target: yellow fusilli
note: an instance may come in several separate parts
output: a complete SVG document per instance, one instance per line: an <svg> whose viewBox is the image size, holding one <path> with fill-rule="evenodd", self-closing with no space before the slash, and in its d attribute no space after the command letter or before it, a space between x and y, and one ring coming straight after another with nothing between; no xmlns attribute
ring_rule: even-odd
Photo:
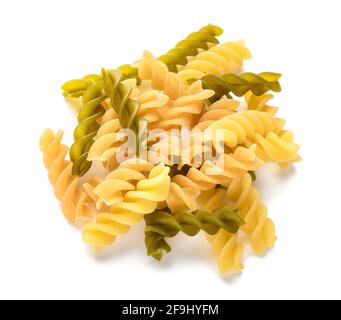
<svg viewBox="0 0 341 320"><path fill-rule="evenodd" d="M170 180L168 175L169 169L161 164L151 169L147 179L135 168L140 168L139 164L122 165L117 170L112 172L108 178L98 185L94 190L95 194L108 205L112 205L110 212L102 212L96 216L96 222L85 224L83 228L83 240L89 244L96 248L104 247L112 244L116 237L127 232L131 226L141 221L144 215L152 212L157 208L157 204L163 201L168 197ZM135 186L131 181L138 181Z"/></svg>
<svg viewBox="0 0 341 320"><path fill-rule="evenodd" d="M227 42L213 47L203 52L201 52L185 65L183 69L178 73L179 77L185 81L192 79L200 79L207 74L222 75L226 73L235 73L240 71L243 65L243 59L251 59L251 53L245 46L243 41L237 41L235 42Z"/></svg>
<svg viewBox="0 0 341 320"><path fill-rule="evenodd" d="M61 143L63 132L59 131L55 134L52 130L46 129L42 134L40 140L40 148L44 156L44 164L48 171L49 182L53 185L57 199L61 201L61 207L64 215L68 220L69 222L74 223L79 219L88 219L92 216L92 211L89 206L91 204L91 200L83 190L79 186L79 177L75 176L72 176L72 163L68 160L64 160L68 152L68 147Z"/></svg>

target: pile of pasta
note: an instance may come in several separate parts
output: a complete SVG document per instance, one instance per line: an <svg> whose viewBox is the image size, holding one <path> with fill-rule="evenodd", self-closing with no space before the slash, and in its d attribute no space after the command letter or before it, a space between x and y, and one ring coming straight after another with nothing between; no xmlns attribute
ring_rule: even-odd
<svg viewBox="0 0 341 320"><path fill-rule="evenodd" d="M273 92L282 91L279 82L280 74L272 72L255 73L243 71L244 60L251 59L251 53L242 40L220 43L218 37L224 32L220 27L209 24L177 43L174 48L157 58L146 50L138 61L111 69L103 69L100 74L90 74L82 78L68 81L62 87L64 96L76 111L78 123L74 131L74 142L70 148L62 142L63 132L46 129L41 135L40 146L50 182L61 205L62 211L68 222L82 225L82 239L96 250L111 246L117 237L126 234L132 226L141 222L145 224L145 247L148 255L160 261L172 249L167 238L173 238L180 232L192 237L203 231L217 258L219 271L224 274L239 273L243 267L242 263L244 246L248 244L256 255L263 255L276 241L274 224L267 214L267 210L253 182L256 178L256 170L268 162L276 162L283 168L294 162L301 161L298 152L299 146L293 142L293 133L284 129L285 121L277 117L278 108L268 104ZM166 133L162 137L154 134L148 135L148 139L137 139L139 146L149 154L147 158L138 153L122 161L117 161L117 155L123 146L122 129L130 129L140 138L143 132L151 133L160 128ZM175 129L187 129L190 142L187 149L179 146L171 132ZM210 160L194 161L200 158L204 159L210 141L215 157ZM168 152L162 155L160 151L166 145ZM218 132L222 132L221 140L217 143ZM211 136L201 132L212 132Z"/></svg>

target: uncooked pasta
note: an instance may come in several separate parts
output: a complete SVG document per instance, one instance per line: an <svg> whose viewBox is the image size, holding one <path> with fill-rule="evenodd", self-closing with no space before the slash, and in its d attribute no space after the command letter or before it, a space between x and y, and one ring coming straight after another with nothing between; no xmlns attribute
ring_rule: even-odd
<svg viewBox="0 0 341 320"><path fill-rule="evenodd" d="M224 32L220 27L209 24L188 35L165 54L155 55L143 48L135 53L140 59L129 64L113 63L121 67L105 69L101 72L65 82L62 86L63 97L73 106L78 122L74 132L74 141L70 148L62 142L63 131L44 130L39 143L49 180L61 205L61 210L69 223L80 225L83 241L95 251L114 245L116 238L127 234L134 225L144 224L144 243L147 255L158 261L177 258L176 250L172 250L168 238L179 241L178 233L197 239L200 248L209 247L216 259L219 272L224 275L239 273L244 267L244 249L248 246L255 255L260 256L273 247L277 239L274 223L261 196L261 190L255 184L257 170L273 162L283 170L301 160L298 152L300 147L294 140L293 132L285 128L285 120L279 117L279 108L273 105L274 94L281 91L280 73L267 71L257 73L247 70L251 52L243 40L235 40L219 43L218 37ZM199 232L206 236L198 239Z"/></svg>

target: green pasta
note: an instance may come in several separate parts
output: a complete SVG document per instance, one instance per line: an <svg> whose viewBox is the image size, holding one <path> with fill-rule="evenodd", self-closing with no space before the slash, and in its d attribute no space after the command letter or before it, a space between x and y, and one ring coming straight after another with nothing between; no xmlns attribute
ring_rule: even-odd
<svg viewBox="0 0 341 320"><path fill-rule="evenodd" d="M113 108L118 115L119 120L122 127L123 128L133 129L138 134L139 128L138 117L138 113L140 106L137 101L130 99L129 97L133 89L128 83L122 83L122 81L126 79L124 75L121 71L117 70L108 70L102 69L102 74L104 91L111 100L111 104Z"/></svg>
<svg viewBox="0 0 341 320"><path fill-rule="evenodd" d="M238 214L238 210L231 211L230 209L222 208L211 212L201 209L191 213L183 211L176 212L171 214L165 211L157 211L151 214L145 216L146 227L145 230L145 243L147 250L147 254L160 261L162 258L163 254L170 252L171 248L164 238L167 237L174 237L180 232L182 232L189 236L194 236L201 230L205 231L208 234L213 235L217 233L221 228L231 233L236 233L240 226L245 223Z"/></svg>
<svg viewBox="0 0 341 320"><path fill-rule="evenodd" d="M197 55L200 49L207 50L211 44L218 44L219 42L216 37L223 33L223 29L214 25L209 24L196 32L191 33L183 40L177 43L175 47L171 49L165 54L160 56L158 59L166 64L170 71L177 72L177 65L185 65L188 61L188 57ZM88 86L101 80L101 76L92 74L90 74L80 79L76 79L68 81L62 85L63 95L69 97L81 97L84 93ZM126 78L137 78L138 74L137 68L136 68L129 64L125 64L117 68Z"/></svg>
<svg viewBox="0 0 341 320"><path fill-rule="evenodd" d="M141 123L143 127L139 129L139 120L137 116L140 107L138 103L129 98L132 88L127 84L122 84L121 81L131 78L137 78L137 69L131 65L127 64L119 67L115 70L107 71L103 69L101 75L90 74L80 79L76 79L68 81L62 85L63 95L66 97L82 97L82 107L77 118L79 123L75 130L74 136L75 141L70 150L70 158L73 163L72 174L82 176L90 169L91 162L86 160L87 155L99 127L97 120L105 111L101 104L104 99L109 96L112 102L112 106L118 115L120 123L123 128L128 128L134 130L137 136L137 146L140 145L147 147L147 142L142 140L141 136L146 127L146 123L142 121ZM187 57L196 55L199 48L204 49L208 49L209 43L218 44L216 37L224 32L221 28L209 24L198 31L191 34L185 39L179 42L175 47L159 58L160 60L165 62L170 70L175 70L176 65L182 65L187 63ZM94 101L89 101L89 96L93 97ZM92 96L95 91L98 96ZM102 86L105 91L101 90Z"/></svg>
<svg viewBox="0 0 341 320"><path fill-rule="evenodd" d="M100 81L101 81L101 77L98 75L94 74L90 74L80 79L76 79L70 80L66 82L62 85L63 95L66 97L79 97L83 96L85 92L88 88L91 85Z"/></svg>
<svg viewBox="0 0 341 320"><path fill-rule="evenodd" d="M231 74L226 74L222 76L218 76L210 74L205 76L201 79L204 88L214 90L216 94L209 100L212 102L219 100L223 95L230 97L230 92L239 97L244 96L249 90L253 93L258 96L263 94L268 91L281 92L281 87L278 81L281 76L281 74L269 72L265 72L257 74L248 72L239 75ZM194 79L189 82L194 82Z"/></svg>
<svg viewBox="0 0 341 320"><path fill-rule="evenodd" d="M214 25L208 24L208 25L195 32L194 32L189 35L183 40L177 43L174 48L170 50L165 54L157 59L163 62L168 66L169 71L176 72L178 71L177 65L184 65L188 63L188 57L194 56L198 54L199 49L207 50L210 46L210 44L218 44L219 42L216 37L221 35L224 31L219 27Z"/></svg>
<svg viewBox="0 0 341 320"><path fill-rule="evenodd" d="M102 81L98 81L87 88L83 96L82 103L83 105L78 115L78 124L74 132L74 142L70 149L70 159L73 163L72 170L73 175L81 176L85 174L91 166L91 162L87 160L88 151L93 143L93 139L100 127L97 121L99 117L100 117L104 114L105 110L101 103L105 100L106 96L103 90L103 85Z"/></svg>

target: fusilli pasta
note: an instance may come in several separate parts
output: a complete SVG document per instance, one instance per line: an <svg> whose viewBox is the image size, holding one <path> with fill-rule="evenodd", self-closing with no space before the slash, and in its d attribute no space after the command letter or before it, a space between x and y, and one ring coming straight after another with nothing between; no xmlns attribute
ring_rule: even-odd
<svg viewBox="0 0 341 320"><path fill-rule="evenodd" d="M62 140L63 132L46 129L40 138L40 148L44 156L44 163L65 217L71 222L86 222L83 226L82 235L84 242L97 249L110 246L119 235L126 234L132 225L145 222L145 242L147 254L159 260L171 249L166 238L174 237L180 232L192 237L203 230L217 257L218 268L222 274L239 273L243 267L242 258L244 247L248 242L253 252L260 256L276 242L274 223L267 217L267 209L260 199L260 193L253 185L258 169L271 160L282 168L301 160L298 151L300 146L294 142L293 133L284 129L285 121L277 116L278 108L268 104L273 92L281 92L278 73L265 72L257 74L243 71L244 60L251 59L251 53L242 40L219 44L218 37L224 32L220 27L209 24L190 34L166 53L157 58L150 52L144 51L142 58L134 63L122 65L114 70L104 68L100 75L90 74L82 78L68 81L62 87L64 98L71 103L78 118L78 124L74 132L74 142L69 150Z"/></svg>
<svg viewBox="0 0 341 320"><path fill-rule="evenodd" d="M141 221L144 215L155 211L158 203L165 200L168 196L170 179L168 175L169 169L161 164L151 169L148 178L142 179L140 172L136 170L137 166L134 166L135 170L127 168L122 172L123 166L110 174L110 177L105 180L94 189L94 193L107 204L112 205L110 212L102 212L96 216L96 222L85 224L83 228L83 240L94 247L99 248L112 244L116 237L127 232L131 226ZM130 181L138 181L135 186ZM124 195L122 191L127 191Z"/></svg>
<svg viewBox="0 0 341 320"><path fill-rule="evenodd" d="M227 189L227 198L234 203L234 208L240 209L240 214L246 224L242 226L242 230L250 236L250 244L254 252L261 256L268 247L273 247L276 240L274 225L271 219L267 218L267 210L264 204L260 200L259 192L252 186L252 179L249 173L245 173L242 177L233 179Z"/></svg>
<svg viewBox="0 0 341 320"><path fill-rule="evenodd" d="M226 209L219 209L212 212L204 210L198 210L192 213L184 211L178 211L172 214L164 211L157 211L152 214L145 216L146 225L145 234L145 241L147 249L147 254L160 261L163 255L163 254L169 252L171 248L164 239L166 237L175 237L180 231L190 236L194 236L201 230L205 231L208 234L216 234L220 228L228 231L234 233L238 231L240 225L244 223L237 213Z"/></svg>
<svg viewBox="0 0 341 320"><path fill-rule="evenodd" d="M74 142L70 149L70 158L73 163L72 170L72 174L75 175L81 176L85 174L91 166L91 162L87 160L88 152L99 127L97 120L104 114L105 110L102 104L106 97L102 89L102 82L98 82L88 87L88 88L84 94L83 99L83 106L78 115L78 124L74 132Z"/></svg>
<svg viewBox="0 0 341 320"><path fill-rule="evenodd" d="M271 90L275 92L280 92L281 88L278 81L281 75L276 73L265 72L258 74L247 72L239 75L231 74L227 74L220 76L212 74L208 74L201 78L202 83L204 88L213 90L216 94L211 99L212 102L218 100L225 95L231 98L230 92L239 97L243 96L249 91L258 96L263 94L268 91Z"/></svg>
<svg viewBox="0 0 341 320"><path fill-rule="evenodd" d="M203 52L201 52L185 65L183 69L178 73L179 77L185 81L192 79L201 79L207 74L212 74L220 76L226 73L235 73L240 71L243 65L243 59L251 59L251 53L245 46L243 41L237 41L233 42L227 42L213 47Z"/></svg>
<svg viewBox="0 0 341 320"><path fill-rule="evenodd" d="M68 152L68 147L61 143L63 132L59 131L55 134L52 130L46 129L42 134L40 140L40 148L44 155L44 164L48 171L49 182L53 185L56 197L61 201L61 207L64 215L68 220L69 222L74 223L79 219L89 219L92 215L92 211L90 207L91 201L85 192L82 191L79 187L79 178L72 176L71 167L72 169L72 163L65 159Z"/></svg>

